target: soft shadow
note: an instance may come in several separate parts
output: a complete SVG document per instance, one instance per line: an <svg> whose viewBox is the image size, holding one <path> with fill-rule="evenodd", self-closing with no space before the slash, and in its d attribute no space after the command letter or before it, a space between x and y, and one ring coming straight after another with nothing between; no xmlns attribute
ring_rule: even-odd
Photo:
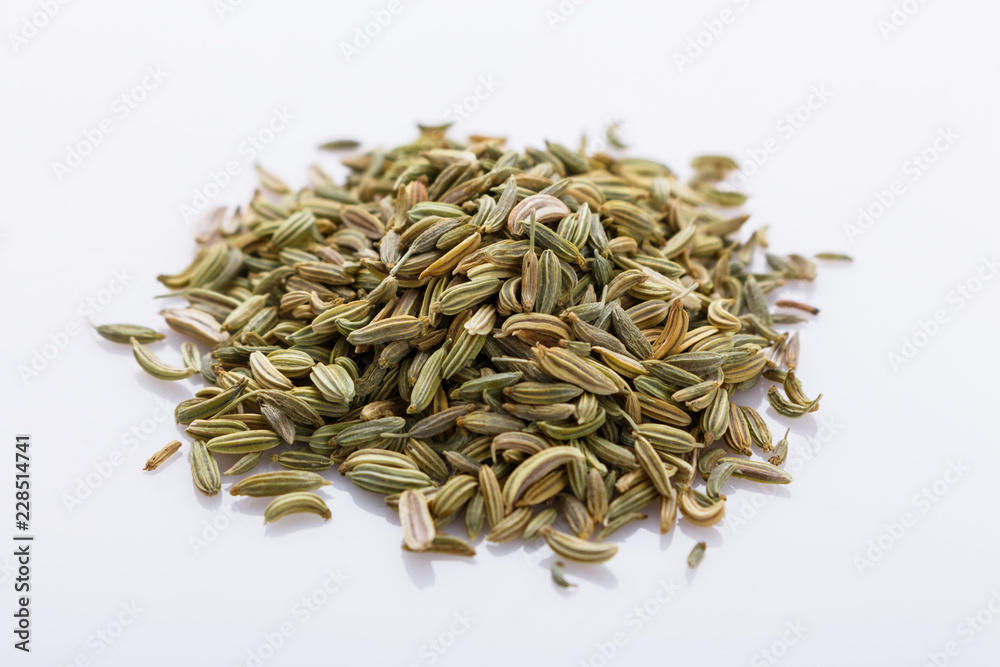
<svg viewBox="0 0 1000 667"><path fill-rule="evenodd" d="M188 381L170 381L160 380L151 376L140 369L135 371L134 376L138 384L144 389L150 393L166 401L172 405L176 405L185 400L191 398L194 394L194 390L183 385Z"/></svg>
<svg viewBox="0 0 1000 667"><path fill-rule="evenodd" d="M345 484L351 487L348 493L354 505L370 514L381 517L387 522L399 526L398 513L390 509L385 503L384 496L356 487L347 477L337 475L335 479L331 474L326 476L339 488L343 488Z"/></svg>
<svg viewBox="0 0 1000 667"><path fill-rule="evenodd" d="M196 496L199 503L204 509L214 511L218 510L221 506L222 502L222 492L219 493L213 496L207 496L197 489L192 482L192 491Z"/></svg>
<svg viewBox="0 0 1000 667"><path fill-rule="evenodd" d="M286 516L278 521L266 525L264 533L266 537L270 538L275 537L281 537L289 534L322 528L328 521L317 515L304 513ZM328 498L324 499L329 502Z"/></svg>
<svg viewBox="0 0 1000 667"><path fill-rule="evenodd" d="M491 554L498 556L507 556L523 549L523 543L519 537L512 540L500 544L485 542L487 549Z"/></svg>
<svg viewBox="0 0 1000 667"><path fill-rule="evenodd" d="M407 552L401 550L401 557L404 567L412 582L419 588L424 589L434 585L436 581L436 577L434 571L432 557L437 556L443 556L447 558L462 558L460 557L451 557L440 554L419 554Z"/></svg>
<svg viewBox="0 0 1000 667"><path fill-rule="evenodd" d="M666 534L661 534L660 545L661 551L665 551L669 549L671 544L672 544L674 535L677 533L676 528L676 521L675 526L670 529Z"/></svg>
<svg viewBox="0 0 1000 667"><path fill-rule="evenodd" d="M730 477L722 491L728 497L735 493L750 492L762 494L771 497L790 499L792 494L790 489L787 485L771 484L764 484L748 480L735 477ZM744 496L736 496L737 499Z"/></svg>
<svg viewBox="0 0 1000 667"><path fill-rule="evenodd" d="M139 471L143 474L141 475L154 477L160 474L164 470L180 462L184 461L184 451L182 449L177 451L164 461L159 464L154 470L149 471L142 469Z"/></svg>
<svg viewBox="0 0 1000 667"><path fill-rule="evenodd" d="M680 532L698 542L705 542L707 547L717 547L721 545L723 541L721 532L715 527L711 527L695 526L685 521L679 521L675 527L680 530Z"/></svg>

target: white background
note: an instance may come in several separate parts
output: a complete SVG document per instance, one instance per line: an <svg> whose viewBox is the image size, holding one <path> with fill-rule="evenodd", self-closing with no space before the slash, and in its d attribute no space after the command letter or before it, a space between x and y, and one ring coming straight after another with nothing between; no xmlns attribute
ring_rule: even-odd
<svg viewBox="0 0 1000 667"><path fill-rule="evenodd" d="M998 154L998 5L981 1L907 3L892 32L890 0L708 2L567 1L557 22L558 1L485 3L404 0L388 25L348 61L342 48L387 2L247 2L220 16L211 3L70 2L24 42L12 43L40 4L16 0L0 12L3 105L0 111L0 265L4 312L0 537L12 535L13 435L33 435L33 652L12 650L13 560L1 547L3 665L249 665L271 634L292 631L264 665L845 665L906 664L995 665L1000 627L1000 551L995 504L998 455L995 414L998 225L992 209ZM661 538L652 519L616 535L620 555L603 567L569 566L570 593L551 585L547 548L480 544L474 561L435 559L401 553L398 523L377 499L337 477L328 494L334 518L323 526L312 517L263 529L260 502L227 513L229 494L208 500L195 493L181 455L152 475L139 470L149 454L180 434L155 401L177 404L198 385L161 383L141 374L128 350L97 339L87 328L88 300L101 301L95 322L138 322L161 328L158 275L186 266L194 246L180 208L232 159L243 171L211 204L242 204L253 191L250 163L239 146L282 108L295 117L255 159L298 186L314 160L333 169L337 157L314 150L321 141L347 136L381 147L410 140L417 122L437 123L458 103L471 109L454 132L504 134L518 147L553 139L572 145L618 119L636 154L662 160L685 175L695 154L724 151L745 162L771 138L778 149L747 179L751 226L769 224L774 252L848 251L857 260L849 266L823 265L816 285L784 291L823 310L802 332L801 376L808 391L825 393L821 411L792 425L789 487L773 490L733 485L726 522L711 530L680 526ZM114 129L73 171L58 178L53 166L107 117ZM125 118L114 101L140 84L149 66L166 75ZM863 230L856 220L897 179L899 195ZM684 558L698 539L710 545L700 569L690 573ZM675 57L699 38L704 46L680 67ZM481 77L494 82L494 91L472 101ZM926 151L935 161L914 173L912 158ZM938 313L944 316L931 337L919 332ZM335 593L322 592L332 573L344 580ZM899 365L905 339L919 346ZM799 112L803 121L790 131L785 116ZM777 435L786 422L765 410ZM323 602L303 614L302 598ZM180 336L161 349L176 356Z"/></svg>

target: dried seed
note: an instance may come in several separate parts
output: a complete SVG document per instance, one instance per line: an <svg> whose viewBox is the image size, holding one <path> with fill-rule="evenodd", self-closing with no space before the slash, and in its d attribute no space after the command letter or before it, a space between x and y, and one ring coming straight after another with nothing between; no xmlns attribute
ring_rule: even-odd
<svg viewBox="0 0 1000 667"><path fill-rule="evenodd" d="M201 440L196 440L191 443L190 460L193 480L199 491L208 496L215 496L221 489L221 477L217 462Z"/></svg>
<svg viewBox="0 0 1000 667"><path fill-rule="evenodd" d="M133 337L129 337L129 341L132 345L134 356L140 367L150 375L158 379L165 380L176 380L185 379L195 372L191 369L186 367L182 369L167 365L149 351Z"/></svg>
<svg viewBox="0 0 1000 667"><path fill-rule="evenodd" d="M331 483L315 472L291 471L278 471L257 474L246 478L235 484L230 489L230 494L236 496L264 497L277 496L289 493L316 490Z"/></svg>
<svg viewBox="0 0 1000 667"><path fill-rule="evenodd" d="M687 521L697 526L709 526L713 525L722 519L725 513L725 500L720 498L707 507L704 507L695 500L693 489L685 487L680 490L678 501L678 508Z"/></svg>
<svg viewBox="0 0 1000 667"><path fill-rule="evenodd" d="M731 473L767 482L786 482L787 433L768 464L727 456L724 449L705 447L722 438L740 454L772 450L770 428L756 411L736 404L738 392L752 389L762 376L783 386L769 389L768 400L777 413L794 418L817 408L796 377L800 339L774 327L803 321L799 313L770 313L768 301L809 314L818 310L777 293L789 281L815 279L813 260L769 250L766 227L753 232L745 243L734 240L749 216L718 213L746 199L723 182L737 164L724 156L702 156L693 162L694 176L686 183L659 162L575 150L549 141L543 150L511 151L496 137L471 137L468 145L448 139L445 126L426 127L411 145L347 155L345 181L337 183L318 166L309 170L310 186L296 192L266 169L255 168L264 190L232 215L217 208L199 231L199 247L189 267L158 279L187 307L162 311L169 327L213 347L204 357L192 341L181 345L184 368L167 366L142 346L163 337L145 326L103 325L98 335L131 343L140 365L159 378L182 379L197 373L210 385L178 405L175 415L196 442L191 455L211 493L215 451L243 455L227 474L251 471L279 443L292 449L269 457L294 473L324 470L335 464L360 488L386 495L386 504L406 515L419 495L428 509L404 527L404 549L472 556L471 545L437 532L462 514L470 538L489 522L493 540L540 535L593 561L607 556L605 545L562 543L551 527L557 516L554 498L575 534L610 536L659 499L661 532L671 529L678 509L693 523L710 526L724 515L722 487ZM765 253L766 274L751 269L756 251ZM306 499L304 511L329 512L321 500ZM707 485L704 493L692 488L697 468ZM331 142L326 149L356 147L355 142Z"/></svg>
<svg viewBox="0 0 1000 667"><path fill-rule="evenodd" d="M539 531L551 549L560 556L572 561L588 563L601 563L611 559L617 553L618 547L613 545L593 543L568 534L557 531L550 527L544 527Z"/></svg>
<svg viewBox="0 0 1000 667"><path fill-rule="evenodd" d="M327 520L331 519L331 512L322 498L315 494L307 492L295 492L277 496L266 508L264 514L265 524L274 522L288 515L298 513L312 513L320 516Z"/></svg>
<svg viewBox="0 0 1000 667"><path fill-rule="evenodd" d="M266 430L248 430L222 435L212 438L205 443L208 451L223 454L243 454L267 450L278 446L281 442L280 438L272 431Z"/></svg>
<svg viewBox="0 0 1000 667"><path fill-rule="evenodd" d="M155 342L164 338L164 335L149 328L143 326L123 324L116 324L112 325L102 325L94 327L97 333L107 340L119 343L130 344L132 337L138 342L143 344Z"/></svg>
<svg viewBox="0 0 1000 667"><path fill-rule="evenodd" d="M565 567L564 563L560 561L556 561L551 567L551 576L554 583L563 588L576 587L576 584L569 583L564 576Z"/></svg>
<svg viewBox="0 0 1000 667"><path fill-rule="evenodd" d="M467 557L472 557L476 555L475 549L465 541L453 536L445 534L436 534L429 547L424 550L425 553L435 553ZM404 544L403 550L411 550Z"/></svg>
<svg viewBox="0 0 1000 667"><path fill-rule="evenodd" d="M788 440L787 440L790 429L786 429L786 432L782 439L778 442L774 449L774 454L768 460L769 463L775 466L780 466L785 462L788 452Z"/></svg>
<svg viewBox="0 0 1000 667"><path fill-rule="evenodd" d="M774 465L760 461L755 461L733 457L723 457L718 460L716 469L726 463L733 463L736 469L731 473L736 477L767 484L786 484L792 482L792 476L784 470Z"/></svg>
<svg viewBox="0 0 1000 667"><path fill-rule="evenodd" d="M148 471L153 471L162 463L180 449L181 445L181 441L173 440L161 449L156 452L146 463L143 470Z"/></svg>
<svg viewBox="0 0 1000 667"><path fill-rule="evenodd" d="M436 529L426 499L420 491L408 489L402 492L399 503L399 511L400 521L403 529L404 541L409 550L418 552L427 550L433 543L436 533Z"/></svg>
<svg viewBox="0 0 1000 667"><path fill-rule="evenodd" d="M257 466L263 457L263 452L253 452L243 456L231 467L222 473L224 475L239 475L248 472Z"/></svg>
<svg viewBox="0 0 1000 667"><path fill-rule="evenodd" d="M332 467L333 463L329 456L313 452L305 451L288 451L275 455L270 456L271 460L287 470L298 471L307 471L318 472L327 470Z"/></svg>
<svg viewBox="0 0 1000 667"><path fill-rule="evenodd" d="M706 549L706 542L698 542L692 549L687 559L687 566L693 569L698 567L704 556Z"/></svg>
<svg viewBox="0 0 1000 667"><path fill-rule="evenodd" d="M492 527L491 531L486 535L486 540L495 543L501 543L509 541L522 535L532 517L532 510L527 507L523 507L514 510Z"/></svg>

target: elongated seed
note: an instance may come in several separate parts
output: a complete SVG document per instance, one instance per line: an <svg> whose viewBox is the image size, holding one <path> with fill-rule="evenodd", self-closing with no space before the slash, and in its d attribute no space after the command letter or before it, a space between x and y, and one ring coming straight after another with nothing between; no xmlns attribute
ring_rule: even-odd
<svg viewBox="0 0 1000 667"><path fill-rule="evenodd" d="M193 479L196 487L204 494L210 496L216 495L221 490L221 475L217 463L211 453L202 441L197 440L191 443L190 460Z"/></svg>
<svg viewBox="0 0 1000 667"><path fill-rule="evenodd" d="M258 474L246 478L230 487L230 494L236 496L264 497L281 495L294 492L311 491L330 484L330 482L314 472L294 471L278 471Z"/></svg>
<svg viewBox="0 0 1000 667"><path fill-rule="evenodd" d="M307 492L297 492L281 495L274 499L266 508L264 514L264 524L272 523L288 515L299 513L312 513L320 516L327 520L331 519L331 513L325 502L318 495Z"/></svg>
<svg viewBox="0 0 1000 667"><path fill-rule="evenodd" d="M153 471L162 463L174 453L179 450L182 445L181 441L173 440L161 449L156 452L146 463L143 470L148 471Z"/></svg>
<svg viewBox="0 0 1000 667"><path fill-rule="evenodd" d="M611 559L617 552L617 546L590 542L568 534L557 531L550 527L544 527L540 531L550 548L557 554L569 560L587 563L601 563Z"/></svg>
<svg viewBox="0 0 1000 667"><path fill-rule="evenodd" d="M402 525L405 545L412 551L424 551L432 546L436 533L436 529L426 499L420 491L410 489L403 491L399 503L400 521Z"/></svg>

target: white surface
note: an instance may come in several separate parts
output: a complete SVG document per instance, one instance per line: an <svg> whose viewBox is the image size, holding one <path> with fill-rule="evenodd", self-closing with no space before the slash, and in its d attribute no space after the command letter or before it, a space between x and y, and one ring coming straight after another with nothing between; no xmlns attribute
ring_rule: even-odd
<svg viewBox="0 0 1000 667"><path fill-rule="evenodd" d="M0 470L3 554L9 554L14 433L33 435L33 653L15 652L4 630L3 665L247 665L269 634L293 630L265 665L537 665L770 664L761 651L774 649L781 665L923 665L954 642L950 665L995 665L1000 619L985 610L975 631L965 620L1000 600L999 551L993 473L1000 460L994 431L997 278L960 307L952 289L971 279L1000 244L995 216L982 209L994 196L998 137L996 3L928 2L886 39L877 24L892 15L892 2L584 2L553 30L546 15L560 3L410 1L350 64L338 45L389 3L245 2L220 20L211 3L74 2L67 5L16 53L8 38L39 6L19 0L4 4L0 152L4 367ZM144 378L129 354L83 331L26 383L17 371L59 331L86 324L86 300L110 297L94 320L161 324L155 275L187 265L193 246L178 207L231 159L240 162L242 174L213 203L243 203L253 188L241 142L285 107L295 118L259 156L260 162L299 185L310 162L336 163L313 146L341 135L387 146L413 137L415 121L434 122L476 90L481 76L500 83L456 131L507 134L516 146L599 135L608 119L622 119L627 142L686 173L689 158L711 150L745 157L773 137L778 149L748 182L754 223L771 225L772 248L780 252L843 250L857 257L850 267L823 266L815 286L785 291L819 305L823 313L803 329L801 375L808 390L826 394L818 416L797 423L791 439L793 486L757 495L748 485L730 493L730 517L714 531L680 527L662 539L649 524L619 534L620 554L605 567L569 566L567 576L581 585L567 594L549 582L549 552L480 543L474 562L409 557L399 550L400 530L378 499L337 479L329 494L334 519L323 526L307 521L263 529L258 502L226 519L230 496L207 501L193 493L186 462L178 456L154 476L139 471L147 456L180 433L157 407L157 396L175 405L191 388ZM51 165L106 117L115 130L61 183ZM896 178L906 190L866 232L850 241L843 229ZM690 66L678 71L673 55L726 8L734 19ZM948 319L909 362L895 370L887 357L940 309ZM126 118L112 103L142 81L146 67L160 67L167 77ZM948 127L959 137L917 181L905 164ZM778 123L822 86L833 95L790 135ZM80 483L114 456L121 464L72 512L64 504ZM13 611L12 558L0 556L3 618ZM101 634L132 604L142 609L109 646ZM689 573L684 557L699 538L711 545L700 569ZM879 538L893 546L862 573L856 563ZM190 545L214 521L224 528L201 552ZM331 571L347 577L337 593L319 594ZM908 511L915 519L897 540L885 535ZM925 507L917 494L937 483L944 494ZM119 270L130 278L119 294L104 293ZM609 661L599 651L618 634L625 640ZM678 589L666 605L656 601L663 581ZM967 467L953 485L944 481L953 461ZM315 595L325 603L304 614L301 599ZM821 444L809 459L807 437ZM428 642L450 644L439 656ZM454 615L474 618L466 631Z"/></svg>

